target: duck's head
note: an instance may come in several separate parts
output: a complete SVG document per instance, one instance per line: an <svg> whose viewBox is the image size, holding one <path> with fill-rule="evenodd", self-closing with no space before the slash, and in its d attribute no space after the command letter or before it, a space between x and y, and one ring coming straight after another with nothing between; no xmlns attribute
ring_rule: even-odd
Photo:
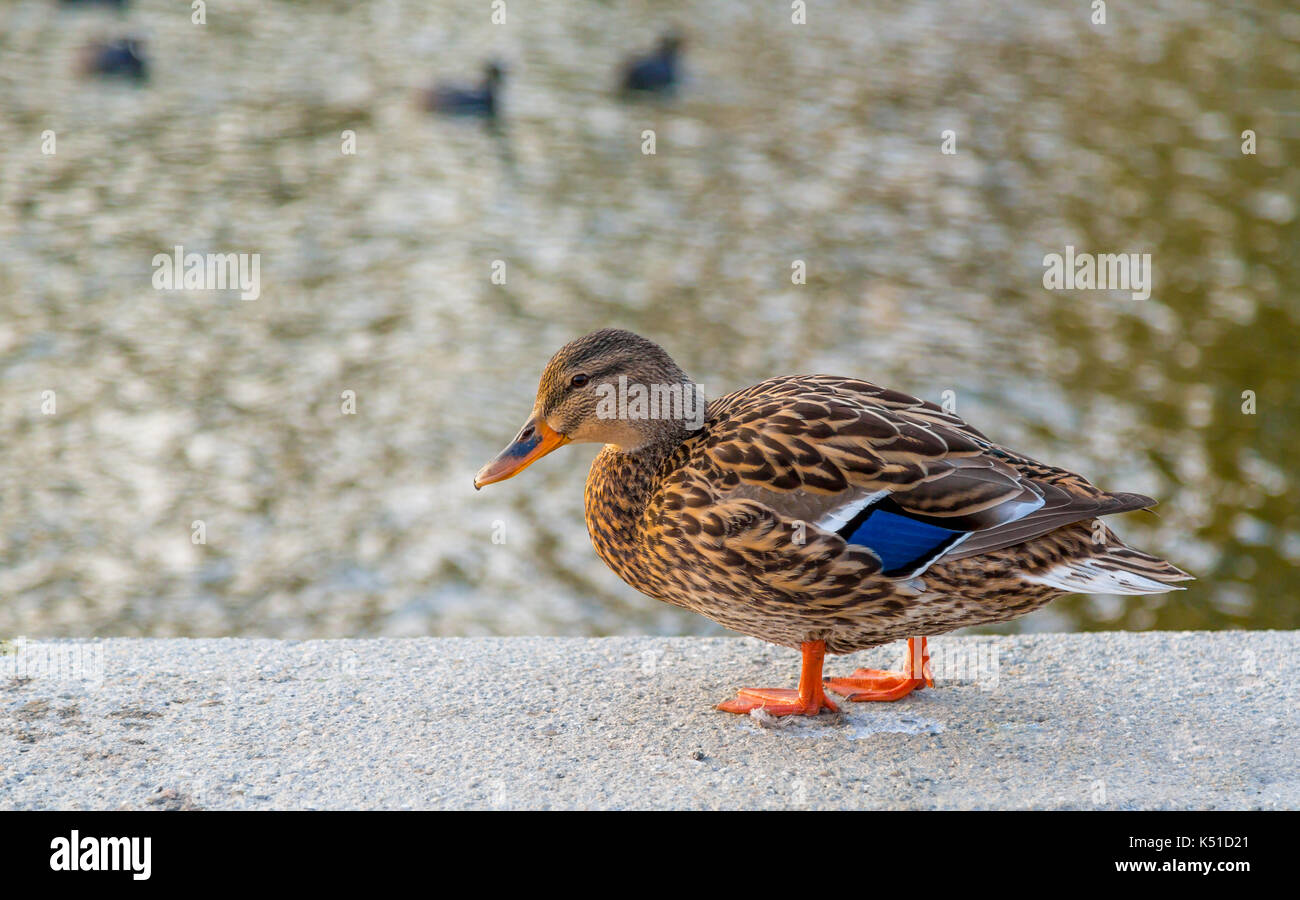
<svg viewBox="0 0 1300 900"><path fill-rule="evenodd" d="M475 475L475 488L510 478L553 450L570 442L611 444L629 453L680 440L704 422L704 400L699 390L660 346L627 330L602 329L568 343L552 357L542 374L532 412L513 442Z"/></svg>

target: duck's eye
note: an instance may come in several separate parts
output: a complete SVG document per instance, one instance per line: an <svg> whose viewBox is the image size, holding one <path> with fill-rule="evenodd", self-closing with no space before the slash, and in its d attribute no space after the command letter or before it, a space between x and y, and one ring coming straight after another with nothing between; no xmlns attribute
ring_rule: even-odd
<svg viewBox="0 0 1300 900"><path fill-rule="evenodd" d="M571 386L576 387L581 387L586 385L589 380L589 376L585 374L575 374L571 380Z"/></svg>

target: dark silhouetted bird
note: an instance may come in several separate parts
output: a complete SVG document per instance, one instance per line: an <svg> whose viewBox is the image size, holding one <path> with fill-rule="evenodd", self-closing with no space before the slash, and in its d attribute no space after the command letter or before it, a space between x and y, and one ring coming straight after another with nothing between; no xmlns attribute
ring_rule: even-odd
<svg viewBox="0 0 1300 900"><path fill-rule="evenodd" d="M477 87L449 84L438 85L421 93L421 105L429 111L446 115L496 117L499 105L499 94L506 70L497 62L490 62L485 66L483 82Z"/></svg>
<svg viewBox="0 0 1300 900"><path fill-rule="evenodd" d="M143 42L138 38L126 37L108 42L94 42L81 50L79 62L79 69L84 76L121 77L142 81L148 78L148 69L143 50Z"/></svg>
<svg viewBox="0 0 1300 900"><path fill-rule="evenodd" d="M626 92L655 92L666 93L674 91L679 79L679 60L684 41L678 32L669 32L662 37L656 50L650 55L633 58L625 63L622 74L621 89Z"/></svg>

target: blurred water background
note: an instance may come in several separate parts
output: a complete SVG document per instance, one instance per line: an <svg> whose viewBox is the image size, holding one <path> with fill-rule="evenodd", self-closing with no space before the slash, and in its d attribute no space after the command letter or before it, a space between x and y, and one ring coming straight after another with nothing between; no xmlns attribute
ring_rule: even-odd
<svg viewBox="0 0 1300 900"><path fill-rule="evenodd" d="M206 26L192 25L190 4L143 0L120 12L29 0L0 4L0 635L265 635L720 634L710 622L640 596L607 572L588 545L581 488L594 447L565 448L515 480L474 494L471 476L523 423L543 363L567 339L603 325L624 325L660 341L714 396L774 374L816 371L859 376L938 401L951 390L958 412L994 438L1111 487L1159 497L1159 511L1111 521L1123 536L1200 576L1187 591L1150 598L1066 598L1006 629L1293 628L1300 624L1298 185L1300 12L1287 2L1110 4L1106 26L1091 25L1089 3L817 0L797 27L786 2L511 2L506 25L491 25L488 3L208 2ZM1145 302L1116 291L1044 291L1043 256L1069 246L1092 252L1151 252L1156 285ZM153 290L151 258L180 244L189 252L259 252L262 296ZM435 119L415 106L413 92L443 76L473 80L488 57L508 66L501 126ZM627 104L612 92L617 64L673 24L686 35L686 83L675 98ZM140 86L79 79L73 61L87 40L144 35L153 77ZM1257 133L1257 155L1240 152L1244 129ZM643 129L656 131L657 154L641 153ZM956 132L957 154L939 153L945 129ZM791 284L792 261L806 262L807 284ZM491 283L493 260L506 261L507 284ZM357 154L341 153L343 131L356 131ZM56 132L57 153L41 153L43 131ZM342 392L351 390L357 414L341 414ZM55 391L57 413L42 413L44 391ZM207 544L191 543L194 521L204 522Z"/></svg>

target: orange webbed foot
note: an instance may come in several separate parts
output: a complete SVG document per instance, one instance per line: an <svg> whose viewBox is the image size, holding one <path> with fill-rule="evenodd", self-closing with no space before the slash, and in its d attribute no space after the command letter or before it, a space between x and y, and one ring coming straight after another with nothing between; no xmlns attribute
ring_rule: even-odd
<svg viewBox="0 0 1300 900"><path fill-rule="evenodd" d="M850 676L842 678L828 678L825 682L826 689L842 696L847 700L856 702L871 701L894 701L928 685L932 687L932 681L908 677L905 673L868 669L858 669Z"/></svg>
<svg viewBox="0 0 1300 900"><path fill-rule="evenodd" d="M846 678L825 678L825 687L853 702L880 701L895 701L917 690L934 686L926 640L920 637L918 646L917 639L908 639L908 655L904 671L898 672L873 669L859 669Z"/></svg>
<svg viewBox="0 0 1300 900"><path fill-rule="evenodd" d="M838 706L818 690L816 697L802 698L798 690L771 688L740 689L737 698L717 705L716 709L739 714L746 714L756 709L761 709L774 716L798 715L811 716L818 715L823 709L838 713Z"/></svg>
<svg viewBox="0 0 1300 900"><path fill-rule="evenodd" d="M838 706L824 694L822 679L822 666L825 648L824 641L809 641L802 644L802 666L798 690L771 688L741 689L736 699L719 704L717 709L733 713L746 714L761 708L773 716L797 715L816 716L823 710L838 712Z"/></svg>

